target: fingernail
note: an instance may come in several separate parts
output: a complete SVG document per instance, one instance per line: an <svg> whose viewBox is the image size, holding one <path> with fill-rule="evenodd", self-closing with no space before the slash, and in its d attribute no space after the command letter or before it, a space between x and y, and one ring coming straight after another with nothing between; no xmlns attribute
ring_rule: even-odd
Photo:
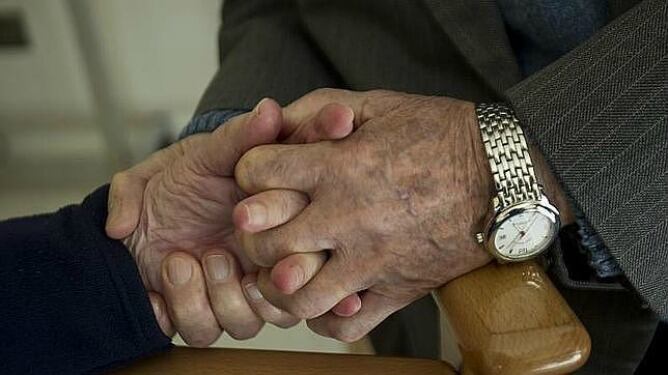
<svg viewBox="0 0 668 375"><path fill-rule="evenodd" d="M263 296L257 287L257 285L253 283L249 284L248 283L245 287L248 295L254 300L259 300L263 299Z"/></svg>
<svg viewBox="0 0 668 375"><path fill-rule="evenodd" d="M253 111L256 115L260 115L260 108L263 103L267 100L268 100L268 98L264 98L260 100L253 110Z"/></svg>
<svg viewBox="0 0 668 375"><path fill-rule="evenodd" d="M177 286L182 285L186 283L191 279L192 275L192 268L190 264L182 258L178 257L173 257L175 258L170 259L168 264L167 271L168 277L171 283Z"/></svg>
<svg viewBox="0 0 668 375"><path fill-rule="evenodd" d="M230 268L229 263L227 259L224 255L214 255L206 257L205 263L207 268L207 272L210 278L217 281L221 281L225 280L228 276L230 272Z"/></svg>
<svg viewBox="0 0 668 375"><path fill-rule="evenodd" d="M264 204L258 203L249 203L244 205L247 212L249 224L256 226L264 225L266 221L267 215L267 210Z"/></svg>
<svg viewBox="0 0 668 375"><path fill-rule="evenodd" d="M152 299L150 301L151 304L155 315L158 320L162 318L163 314L163 310L162 309L161 304L156 301Z"/></svg>
<svg viewBox="0 0 668 375"><path fill-rule="evenodd" d="M108 214L107 219L106 221L107 225L115 224L116 220L116 209L115 211L116 204L116 200L112 198L112 199L109 200L108 205L108 211L107 209Z"/></svg>

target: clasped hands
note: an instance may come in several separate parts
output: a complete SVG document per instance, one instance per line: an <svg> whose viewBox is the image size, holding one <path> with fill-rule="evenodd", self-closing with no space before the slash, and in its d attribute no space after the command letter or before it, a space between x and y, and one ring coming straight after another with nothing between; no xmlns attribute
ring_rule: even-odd
<svg viewBox="0 0 668 375"><path fill-rule="evenodd" d="M225 331L238 340L255 336L265 321L286 328L305 318L312 331L348 342L359 339L392 313L453 278L487 263L491 259L475 241L472 235L486 214L492 185L477 126L472 103L441 97L430 97L383 91L357 92L321 88L282 108L269 98L261 101L253 111L236 117L212 133L190 136L114 177L109 197L108 236L122 240L135 258L162 331L171 335L176 329L190 345L207 346Z"/></svg>

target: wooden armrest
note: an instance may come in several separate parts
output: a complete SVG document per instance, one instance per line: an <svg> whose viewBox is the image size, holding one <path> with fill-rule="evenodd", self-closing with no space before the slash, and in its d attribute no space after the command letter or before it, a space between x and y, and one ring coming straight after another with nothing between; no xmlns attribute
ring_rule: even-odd
<svg viewBox="0 0 668 375"><path fill-rule="evenodd" d="M382 357L363 355L326 354L251 350L221 349L212 348L200 349L177 347L171 351L136 363L118 372L122 374L162 375L166 374L233 375L337 375L345 374L374 375L403 375L410 374L433 375L455 375L454 371L446 363L434 360Z"/></svg>
<svg viewBox="0 0 668 375"><path fill-rule="evenodd" d="M590 351L590 340L586 330L539 266L533 262L515 264L491 264L454 280L435 292L436 299L456 336L462 357L461 374L563 374L573 372L585 363ZM353 355L224 349L197 349L178 347L171 351L136 363L118 372L124 374L199 374L244 375L248 374L295 375L338 375L342 374L387 375L403 374L440 375L456 374L445 362L432 360Z"/></svg>
<svg viewBox="0 0 668 375"><path fill-rule="evenodd" d="M563 374L572 372L586 363L590 350L590 339L584 327L551 282L540 266L533 261L514 264L491 264L452 281L435 293L438 302L456 336L462 357L461 374Z"/></svg>

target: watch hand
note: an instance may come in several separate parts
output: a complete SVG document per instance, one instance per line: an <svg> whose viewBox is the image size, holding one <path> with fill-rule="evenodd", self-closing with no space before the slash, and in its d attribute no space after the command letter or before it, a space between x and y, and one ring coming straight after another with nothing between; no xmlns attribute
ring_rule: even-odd
<svg viewBox="0 0 668 375"><path fill-rule="evenodd" d="M512 253L512 245L516 242L521 238L524 236L525 232L521 231L519 231L519 234L507 245L510 249L511 247L510 253Z"/></svg>
<svg viewBox="0 0 668 375"><path fill-rule="evenodd" d="M525 234L529 232L529 229L531 229L532 225L536 222L538 218L538 214L534 213L533 219L526 227Z"/></svg>
<svg viewBox="0 0 668 375"><path fill-rule="evenodd" d="M534 215L531 222L526 226L526 230L520 230L516 227L514 222L511 221L511 224L517 229L518 229L519 234L507 245L511 249L508 253L512 253L512 245L514 245L518 240L526 235L531 227L536 221L538 217L535 213Z"/></svg>
<svg viewBox="0 0 668 375"><path fill-rule="evenodd" d="M511 221L510 220L511 225L519 232L522 232L523 230L517 226L515 222Z"/></svg>

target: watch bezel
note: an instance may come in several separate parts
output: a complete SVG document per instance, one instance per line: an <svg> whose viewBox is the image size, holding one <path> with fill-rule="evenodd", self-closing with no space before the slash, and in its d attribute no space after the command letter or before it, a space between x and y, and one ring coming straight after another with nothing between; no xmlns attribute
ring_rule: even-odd
<svg viewBox="0 0 668 375"><path fill-rule="evenodd" d="M557 235L560 227L559 211L544 196L539 200L535 200L523 201L504 208L497 212L489 222L485 231L485 247L498 259L505 262L518 262L533 258L542 253L550 247ZM498 250L495 243L496 232L503 223L511 217L527 211L537 211L547 217L552 225L552 230L553 238L540 250L518 257L508 257Z"/></svg>

